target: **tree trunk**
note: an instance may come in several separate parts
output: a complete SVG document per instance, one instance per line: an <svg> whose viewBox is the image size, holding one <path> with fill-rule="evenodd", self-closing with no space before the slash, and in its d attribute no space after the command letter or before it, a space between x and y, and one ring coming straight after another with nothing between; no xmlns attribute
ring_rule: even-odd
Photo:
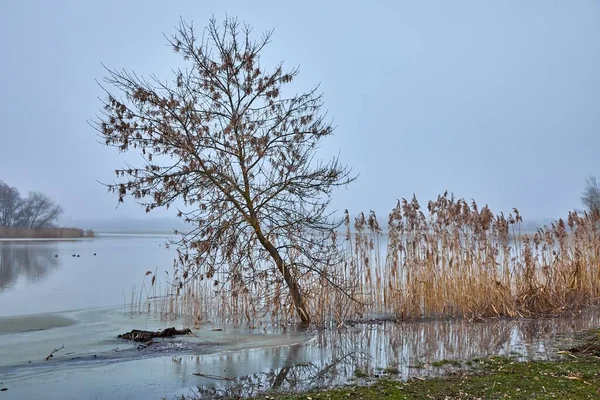
<svg viewBox="0 0 600 400"><path fill-rule="evenodd" d="M303 324L310 324L310 316L299 288L298 282L284 262L278 251L272 243L264 237L261 230L255 226L258 239L263 246L269 253L275 262L278 269L281 272L292 297L294 305L300 319Z"/></svg>

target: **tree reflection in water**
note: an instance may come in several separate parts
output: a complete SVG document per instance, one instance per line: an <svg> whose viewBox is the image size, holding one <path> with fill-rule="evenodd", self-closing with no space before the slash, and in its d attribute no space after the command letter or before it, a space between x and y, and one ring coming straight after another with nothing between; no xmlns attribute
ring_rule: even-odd
<svg viewBox="0 0 600 400"><path fill-rule="evenodd" d="M253 397L266 391L270 391L311 388L336 386L340 384L339 379L343 376L347 376L350 371L353 373L359 359L368 357L368 355L356 352L349 352L341 356L322 362L298 362L303 345L299 344L288 347L289 354L282 368L275 368L268 371L240 377L226 385L212 385L200 386L195 389L193 398L209 398L213 399L224 397L228 398Z"/></svg>
<svg viewBox="0 0 600 400"><path fill-rule="evenodd" d="M442 360L468 360L496 355L511 356L524 360L547 359L555 355L560 346L560 338L581 330L598 326L600 319L596 312L569 318L522 320L490 320L485 322L447 321L414 322L397 324L361 325L351 328L319 332L314 340L307 343L281 348L251 359L264 371L238 377L233 371L229 378L196 388L193 395L187 398L254 397L272 390L295 390L336 386L349 383L356 379L357 371L373 376L389 373L395 378L405 380L411 377L424 377L448 373L452 366L433 366L434 362ZM236 365L249 358L238 357L230 353L221 365ZM196 366L205 367L204 362L200 356Z"/></svg>
<svg viewBox="0 0 600 400"><path fill-rule="evenodd" d="M0 242L0 291L4 291L13 287L21 276L25 276L28 281L33 282L41 280L48 275L49 272L58 268L59 264L58 258L54 257L56 248L47 244L36 244Z"/></svg>

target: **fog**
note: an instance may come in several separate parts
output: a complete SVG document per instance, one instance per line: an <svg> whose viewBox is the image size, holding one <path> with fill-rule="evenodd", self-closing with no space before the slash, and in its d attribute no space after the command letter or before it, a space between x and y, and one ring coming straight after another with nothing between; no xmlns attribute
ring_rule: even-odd
<svg viewBox="0 0 600 400"><path fill-rule="evenodd" d="M106 74L102 65L166 79L183 61L167 47L164 35L173 34L180 17L201 29L213 15L218 19L234 16L252 25L256 34L274 28L273 39L260 62L271 66L283 60L285 68L301 67L295 88L305 91L320 83L328 115L334 118L337 133L320 148L324 157L338 154L360 177L350 187L336 192L333 206L340 209L389 211L399 198L416 195L424 202L447 190L505 212L517 207L526 218L560 217L579 205L586 176L600 174L598 151L600 147L600 3L596 1L558 2L542 1L446 1L328 2L307 1L300 3L228 1L220 2L105 1L101 2L24 0L0 3L1 97L0 179L26 193L35 190L46 193L65 209L65 221L146 217L142 208L129 199L117 208L117 196L109 194L99 182L111 182L116 168L122 166L128 157L102 145L89 122L94 120L101 107L99 82ZM171 218L176 210L155 210L152 217Z"/></svg>

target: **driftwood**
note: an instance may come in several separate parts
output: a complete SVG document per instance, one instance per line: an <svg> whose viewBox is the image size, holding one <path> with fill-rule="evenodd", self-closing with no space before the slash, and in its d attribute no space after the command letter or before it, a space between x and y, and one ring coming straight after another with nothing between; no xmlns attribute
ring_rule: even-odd
<svg viewBox="0 0 600 400"><path fill-rule="evenodd" d="M47 362L50 358L54 357L54 353L55 353L65 348L63 344L60 348L55 348L45 359Z"/></svg>
<svg viewBox="0 0 600 400"><path fill-rule="evenodd" d="M211 379L228 381L232 381L235 379L228 377L224 377L216 375L199 373L192 373L192 375L203 377Z"/></svg>
<svg viewBox="0 0 600 400"><path fill-rule="evenodd" d="M179 330L173 327L162 330L163 331L158 332L139 330L135 329L129 332L117 336L122 339L131 340L137 342L151 342L153 338L162 337L170 337L176 335L183 335L192 334L191 329L183 329Z"/></svg>

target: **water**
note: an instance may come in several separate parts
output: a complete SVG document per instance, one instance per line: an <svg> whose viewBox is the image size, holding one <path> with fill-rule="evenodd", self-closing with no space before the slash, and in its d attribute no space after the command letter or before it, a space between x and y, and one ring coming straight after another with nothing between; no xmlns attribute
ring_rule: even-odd
<svg viewBox="0 0 600 400"><path fill-rule="evenodd" d="M509 356L521 360L546 360L556 357L558 351L568 347L573 333L599 326L600 316L596 311L569 318L528 320L493 320L477 323L470 323L466 321L436 321L399 324L385 323L374 325L363 325L350 328L319 332L312 341L282 348L275 358L268 359L265 352L257 349L252 355L257 362L265 366L262 371L225 382L214 382L196 389L197 396L256 396L266 390L293 390L331 387L370 379L360 379L355 376L365 374L372 377L387 375L394 379L406 380L413 377L439 376L454 371L452 365L436 366L436 361L447 360L465 361L492 356ZM198 359L193 357L185 358L181 362L189 368L198 363ZM238 355L223 355L227 359L237 360Z"/></svg>
<svg viewBox="0 0 600 400"><path fill-rule="evenodd" d="M149 285L149 278L144 279L146 271L158 272L159 276L164 277L166 270L170 272L175 250L165 248L164 243L168 240L168 236L160 235L105 235L92 239L65 241L0 241L0 316L30 314L121 305L130 300L132 291L139 292L144 282Z"/></svg>
<svg viewBox="0 0 600 400"><path fill-rule="evenodd" d="M574 316L557 319L520 320L492 320L474 323L466 321L435 321L398 324L389 323L347 326L334 330L304 332L288 327L285 331L278 328L250 329L219 324L207 324L194 331L195 337L178 337L139 351L135 345L117 338L118 334L133 329L157 330L172 326L183 327L182 321L161 321L150 316L125 313L132 291L150 287L146 271L157 271L159 278L171 269L174 251L165 249L166 236L130 235L71 241L22 241L0 242L0 387L9 389L1 397L11 399L44 397L48 399L137 398L148 400L164 398L171 399L178 395L256 395L265 390L300 389L340 385L355 381L363 373L378 375L388 374L397 379L445 374L449 367L435 367L434 362L444 359L464 360L495 355L512 355L524 360L552 358L573 332L600 326L600 315L594 310ZM51 351L63 345L65 349L58 351L49 361L43 360Z"/></svg>
<svg viewBox="0 0 600 400"><path fill-rule="evenodd" d="M131 317L119 310L102 308L53 314L71 320L72 324L44 330L23 330L19 332L0 333L0 387L7 387L9 399L37 398L43 393L43 399L111 399L115 398L146 399L172 398L177 395L188 393L190 388L207 381L191 373L209 371L213 373L235 377L262 372L264 366L277 367L275 354L282 348L310 340L311 336L305 332L266 333L220 325L206 325L194 332L195 336L186 336L172 339L138 350L137 344L116 338L118 334L131 329L157 330L179 325L178 321L160 321L139 316ZM0 325L10 325L13 317L0 318ZM44 360L52 351L63 347L48 360Z"/></svg>

